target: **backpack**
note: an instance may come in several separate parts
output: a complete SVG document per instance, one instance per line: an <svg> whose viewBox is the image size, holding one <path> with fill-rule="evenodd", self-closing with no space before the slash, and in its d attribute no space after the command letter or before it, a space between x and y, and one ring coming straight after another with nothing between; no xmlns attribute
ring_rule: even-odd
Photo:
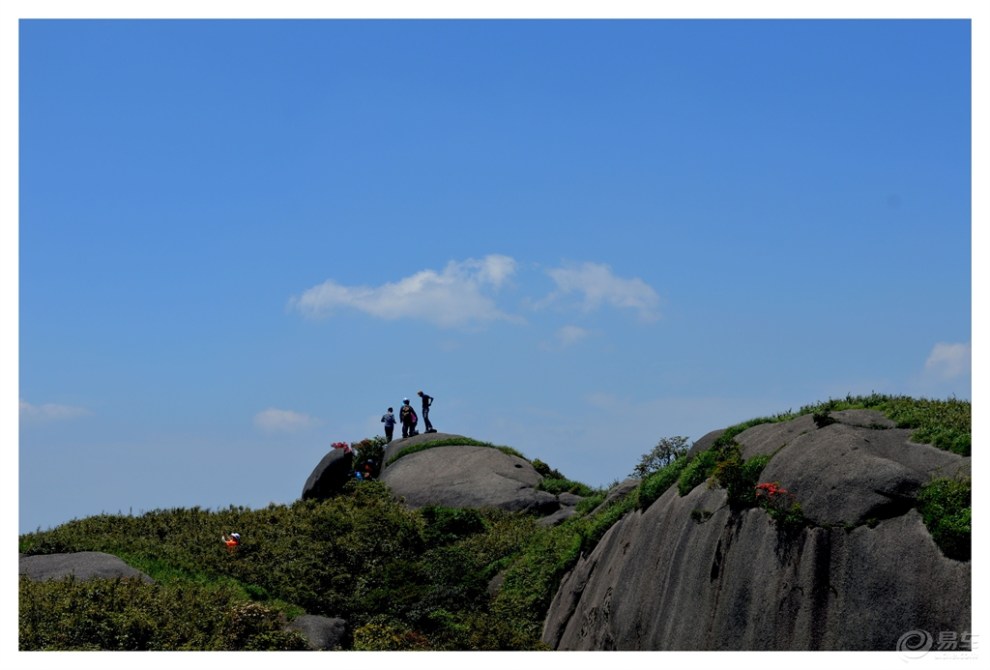
<svg viewBox="0 0 990 670"><path fill-rule="evenodd" d="M410 422L414 427L418 422L418 417L414 410L410 407Z"/></svg>

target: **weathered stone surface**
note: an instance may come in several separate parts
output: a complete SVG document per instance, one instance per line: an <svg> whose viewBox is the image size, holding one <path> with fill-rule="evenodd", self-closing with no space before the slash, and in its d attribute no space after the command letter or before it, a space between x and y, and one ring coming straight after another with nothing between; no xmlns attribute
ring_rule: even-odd
<svg viewBox="0 0 990 670"><path fill-rule="evenodd" d="M470 508L499 508L508 510L550 514L559 508L557 497L547 492L535 489L542 478L526 460L490 447L466 446L445 446L428 449L405 456L391 463L382 473L381 480L410 507L417 508L429 505Z"/></svg>
<svg viewBox="0 0 990 670"><path fill-rule="evenodd" d="M572 507L576 506L585 497L567 492L558 494L557 498L561 505Z"/></svg>
<svg viewBox="0 0 990 670"><path fill-rule="evenodd" d="M545 621L543 640L556 649L685 650L894 650L900 637L910 631L969 633L971 624L971 564L944 557L910 502L918 487L933 476L955 476L966 471L970 460L908 441L909 431L887 428L866 413L835 412L837 423L818 429L808 416L786 423L759 425L737 436L745 456L775 453L760 479L774 481L791 490L814 525L798 531L783 532L762 509L731 510L724 490L701 485L682 498L673 486L646 510L629 513L608 531L596 547L563 580Z"/></svg>
<svg viewBox="0 0 990 670"><path fill-rule="evenodd" d="M556 526L570 518L576 514L576 509L571 506L564 506L551 514L540 519L537 523L542 526L549 527Z"/></svg>
<svg viewBox="0 0 990 670"><path fill-rule="evenodd" d="M100 552L77 552L69 553L29 556L22 556L19 560L19 573L37 581L66 578L71 575L78 580L87 580L97 578L136 578L149 583L154 583L148 575L130 566L116 556Z"/></svg>
<svg viewBox="0 0 990 670"><path fill-rule="evenodd" d="M636 489L639 485L641 480L637 478L627 478L612 488L608 491L604 500L596 509L600 509L626 496Z"/></svg>
<svg viewBox="0 0 990 670"><path fill-rule="evenodd" d="M285 628L301 633L312 650L328 650L341 649L346 644L348 633L348 625L345 620L337 618L331 618L315 615L301 615L290 622Z"/></svg>
<svg viewBox="0 0 990 670"><path fill-rule="evenodd" d="M969 459L930 446L910 443L911 430L878 427L894 425L879 413L867 410L847 410L831 415L837 422L818 429L809 414L788 422L758 425L743 432L735 439L742 447L742 456L747 459L760 454L775 454L761 475L763 481L777 481L798 497L804 515L817 524L859 525L870 519L882 519L900 515L913 505L918 489L935 476L957 476L969 473Z"/></svg>
<svg viewBox="0 0 990 670"><path fill-rule="evenodd" d="M439 433L420 434L407 438L395 439L387 445L384 452L383 461L385 467L405 448L429 442L444 440L455 440L462 439L468 442L468 438L461 435L437 432Z"/></svg>
<svg viewBox="0 0 990 670"><path fill-rule="evenodd" d="M725 429L720 429L711 431L697 440L688 451L688 455L692 457L710 448L715 441L725 432Z"/></svg>
<svg viewBox="0 0 990 670"><path fill-rule="evenodd" d="M804 515L817 525L859 525L869 519L881 519L901 515L912 506L917 492L927 479L925 474L908 468L896 461L876 456L870 449L869 437L862 430L839 424L832 425L797 436L778 456L774 457L763 471L762 480L780 483L799 499Z"/></svg>
<svg viewBox="0 0 990 670"><path fill-rule="evenodd" d="M324 456L312 472L305 483L301 495L302 499L325 499L340 491L349 479L352 466L353 454L342 449L334 448Z"/></svg>

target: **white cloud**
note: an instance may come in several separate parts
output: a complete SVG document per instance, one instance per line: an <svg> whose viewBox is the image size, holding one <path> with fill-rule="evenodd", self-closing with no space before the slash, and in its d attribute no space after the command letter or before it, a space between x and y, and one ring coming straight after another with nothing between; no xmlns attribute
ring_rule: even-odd
<svg viewBox="0 0 990 670"><path fill-rule="evenodd" d="M946 380L956 379L969 373L971 364L971 345L967 343L938 343L934 346L925 363L925 373Z"/></svg>
<svg viewBox="0 0 990 670"><path fill-rule="evenodd" d="M340 285L332 279L309 289L290 300L290 306L306 316L316 318L329 316L338 308L351 308L382 319L418 318L445 328L502 319L515 320L515 318L500 311L486 291L494 291L503 286L516 271L516 261L510 257L499 255L489 255L482 259L470 259L460 262L452 261L439 273L433 270L423 270L401 280L376 287Z"/></svg>
<svg viewBox="0 0 990 670"><path fill-rule="evenodd" d="M19 409L20 417L24 420L39 422L43 422L67 420L89 415L92 413L89 410L79 407L48 403L40 405L33 405L23 400L20 400Z"/></svg>
<svg viewBox="0 0 990 670"><path fill-rule="evenodd" d="M561 346L566 347L575 344L589 336L589 331L578 326L570 325L565 325L556 332L557 341Z"/></svg>
<svg viewBox="0 0 990 670"><path fill-rule="evenodd" d="M269 408L256 414L253 421L257 427L268 432L292 432L312 427L319 424L318 420L305 414L292 411L273 408Z"/></svg>
<svg viewBox="0 0 990 670"><path fill-rule="evenodd" d="M582 296L582 305L585 311L592 311L606 304L616 308L626 308L635 310L641 319L647 321L655 321L660 318L659 307L659 295L647 284L639 278L626 279L615 276L608 265L587 262L580 265L552 269L547 272L557 285L557 290L545 299L543 303L555 301L562 295L577 293Z"/></svg>

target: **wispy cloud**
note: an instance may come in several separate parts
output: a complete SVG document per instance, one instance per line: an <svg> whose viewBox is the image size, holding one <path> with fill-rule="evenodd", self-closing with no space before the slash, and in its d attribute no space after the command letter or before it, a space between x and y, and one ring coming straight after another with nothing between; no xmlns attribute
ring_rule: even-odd
<svg viewBox="0 0 990 670"><path fill-rule="evenodd" d="M609 265L586 262L581 264L547 270L547 274L552 278L558 288L540 304L558 301L563 295L578 294L581 298L581 306L586 311L593 311L604 305L624 309L631 309L637 312L639 318L645 321L655 321L660 318L659 305L660 300L656 291L640 278L627 279L616 276Z"/></svg>
<svg viewBox="0 0 990 670"><path fill-rule="evenodd" d="M495 320L514 320L518 318L504 313L498 309L490 294L505 285L516 271L516 261L510 257L501 255L490 255L483 258L449 262L441 272L427 269L395 282L375 287L363 286L346 286L330 280L309 289L290 300L290 307L311 318L327 317L339 309L354 309L378 318L393 320L405 318L420 319L442 327L450 327L489 322Z"/></svg>
<svg viewBox="0 0 990 670"><path fill-rule="evenodd" d="M319 424L318 420L305 414L293 411L273 408L268 408L255 415L254 422L257 427L268 432L293 432L309 428Z"/></svg>
<svg viewBox="0 0 990 670"><path fill-rule="evenodd" d="M67 420L89 415L92 413L89 410L81 407L71 406L49 403L38 405L34 405L23 400L20 400L19 407L19 413L22 420L37 422L47 422Z"/></svg>
<svg viewBox="0 0 990 670"><path fill-rule="evenodd" d="M967 343L938 343L934 346L925 363L925 373L943 380L953 380L970 373L971 364L971 345Z"/></svg>
<svg viewBox="0 0 990 670"><path fill-rule="evenodd" d="M565 347L573 345L589 336L589 331L578 326L572 325L566 325L557 330L556 335L557 342L560 346Z"/></svg>

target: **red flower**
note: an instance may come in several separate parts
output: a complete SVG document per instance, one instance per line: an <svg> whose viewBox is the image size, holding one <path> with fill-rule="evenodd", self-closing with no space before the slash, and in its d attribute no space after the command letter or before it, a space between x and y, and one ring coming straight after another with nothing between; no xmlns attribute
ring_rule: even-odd
<svg viewBox="0 0 990 670"><path fill-rule="evenodd" d="M779 484L767 482L759 484L755 487L757 496L764 495L771 498L777 495L783 495L789 492L785 489L781 488Z"/></svg>

